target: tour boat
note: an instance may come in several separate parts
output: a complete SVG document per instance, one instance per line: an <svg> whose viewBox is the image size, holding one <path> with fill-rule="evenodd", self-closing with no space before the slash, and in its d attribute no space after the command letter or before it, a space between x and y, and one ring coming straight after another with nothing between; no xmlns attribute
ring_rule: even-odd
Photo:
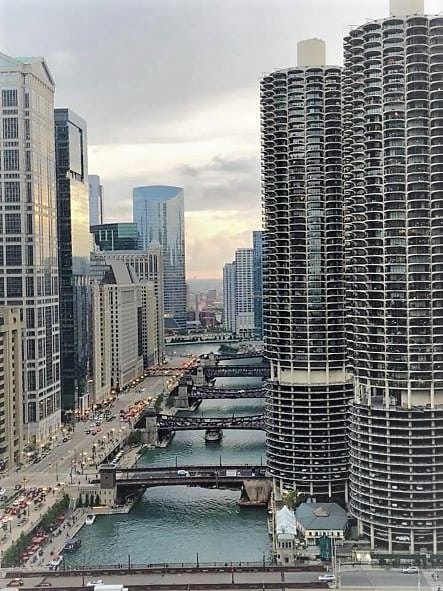
<svg viewBox="0 0 443 591"><path fill-rule="evenodd" d="M95 514L88 514L86 517L85 521L85 525L91 525L95 522L96 516Z"/></svg>
<svg viewBox="0 0 443 591"><path fill-rule="evenodd" d="M69 552L73 552L78 549L81 545L81 539L77 537L73 537L75 538L68 539L65 543L63 550Z"/></svg>
<svg viewBox="0 0 443 591"><path fill-rule="evenodd" d="M221 440L223 436L223 433L221 429L207 429L205 433L205 441L210 443L213 442L217 442Z"/></svg>
<svg viewBox="0 0 443 591"><path fill-rule="evenodd" d="M57 570L63 560L63 556L60 554L57 558L53 559L50 561L48 566L50 571L51 569L52 571Z"/></svg>

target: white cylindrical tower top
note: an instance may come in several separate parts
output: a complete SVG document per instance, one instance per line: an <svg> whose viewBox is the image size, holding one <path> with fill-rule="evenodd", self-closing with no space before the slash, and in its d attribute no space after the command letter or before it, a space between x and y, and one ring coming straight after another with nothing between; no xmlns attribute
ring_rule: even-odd
<svg viewBox="0 0 443 591"><path fill-rule="evenodd" d="M424 14L424 0L390 0L390 16L405 16L413 14Z"/></svg>
<svg viewBox="0 0 443 591"><path fill-rule="evenodd" d="M326 62L325 43L322 39L314 38L313 39L309 39L298 42L297 47L297 64L299 67L310 66L324 66Z"/></svg>

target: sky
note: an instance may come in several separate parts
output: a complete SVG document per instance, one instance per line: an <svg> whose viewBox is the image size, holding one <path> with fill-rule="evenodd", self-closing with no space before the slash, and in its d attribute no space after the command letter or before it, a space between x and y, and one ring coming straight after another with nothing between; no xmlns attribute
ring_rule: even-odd
<svg viewBox="0 0 443 591"><path fill-rule="evenodd" d="M295 65L297 41L313 37L326 39L328 64L342 64L342 37L352 28L372 19L388 16L388 0L0 0L0 52L13 56L44 56L56 82L55 106L70 108L87 120L89 173L100 175L105 192L105 221L132 221L132 188L139 185L166 184L182 186L185 190L186 254L188 278L214 278L222 276L223 263L232 260L236 248L252 246L251 232L261 227L259 85L262 76L270 71ZM426 12L435 13L443 11L443 0L425 0Z"/></svg>

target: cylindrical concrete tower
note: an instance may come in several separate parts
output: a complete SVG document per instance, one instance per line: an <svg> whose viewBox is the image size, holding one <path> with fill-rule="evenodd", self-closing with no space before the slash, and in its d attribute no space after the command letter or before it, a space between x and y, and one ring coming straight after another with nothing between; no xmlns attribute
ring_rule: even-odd
<svg viewBox="0 0 443 591"><path fill-rule="evenodd" d="M423 16L423 2L418 0L392 1L390 18L369 22L352 31L345 40L344 101L344 168L347 286L347 331L350 365L354 378L355 396L350 413L350 506L359 523L360 531L370 537L372 546L401 550L436 552L443 547L443 129L443 17Z"/></svg>
<svg viewBox="0 0 443 591"><path fill-rule="evenodd" d="M345 496L348 471L346 435L346 409L353 390L345 374L343 239L341 150L342 146L341 95L342 75L340 67L325 65L324 43L320 40L307 40L298 45L298 66L266 75L261 83L263 205L265 236L263 275L263 317L265 350L271 366L271 376L267 384L266 417L268 467L282 488L296 489L324 499Z"/></svg>

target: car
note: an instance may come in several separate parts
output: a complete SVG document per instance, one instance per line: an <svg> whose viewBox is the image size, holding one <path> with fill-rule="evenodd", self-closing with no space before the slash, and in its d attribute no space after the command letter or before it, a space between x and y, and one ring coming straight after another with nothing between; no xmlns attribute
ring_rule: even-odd
<svg viewBox="0 0 443 591"><path fill-rule="evenodd" d="M331 573L326 573L318 576L318 581L323 582L334 582L335 580L335 576Z"/></svg>
<svg viewBox="0 0 443 591"><path fill-rule="evenodd" d="M89 587L94 587L95 585L99 585L103 584L103 580L99 579L95 580L92 580L88 582L86 586Z"/></svg>
<svg viewBox="0 0 443 591"><path fill-rule="evenodd" d="M189 477L190 475L190 473L188 471L184 470L178 470L177 473L178 476L185 477Z"/></svg>
<svg viewBox="0 0 443 591"><path fill-rule="evenodd" d="M17 484L14 486L14 490L19 490L23 487L22 486L21 484Z"/></svg>
<svg viewBox="0 0 443 591"><path fill-rule="evenodd" d="M411 566L403 568L401 572L405 574L418 574L419 570L417 566Z"/></svg>
<svg viewBox="0 0 443 591"><path fill-rule="evenodd" d="M406 535L398 535L394 537L395 541L404 542L408 542L410 541L410 537Z"/></svg>

